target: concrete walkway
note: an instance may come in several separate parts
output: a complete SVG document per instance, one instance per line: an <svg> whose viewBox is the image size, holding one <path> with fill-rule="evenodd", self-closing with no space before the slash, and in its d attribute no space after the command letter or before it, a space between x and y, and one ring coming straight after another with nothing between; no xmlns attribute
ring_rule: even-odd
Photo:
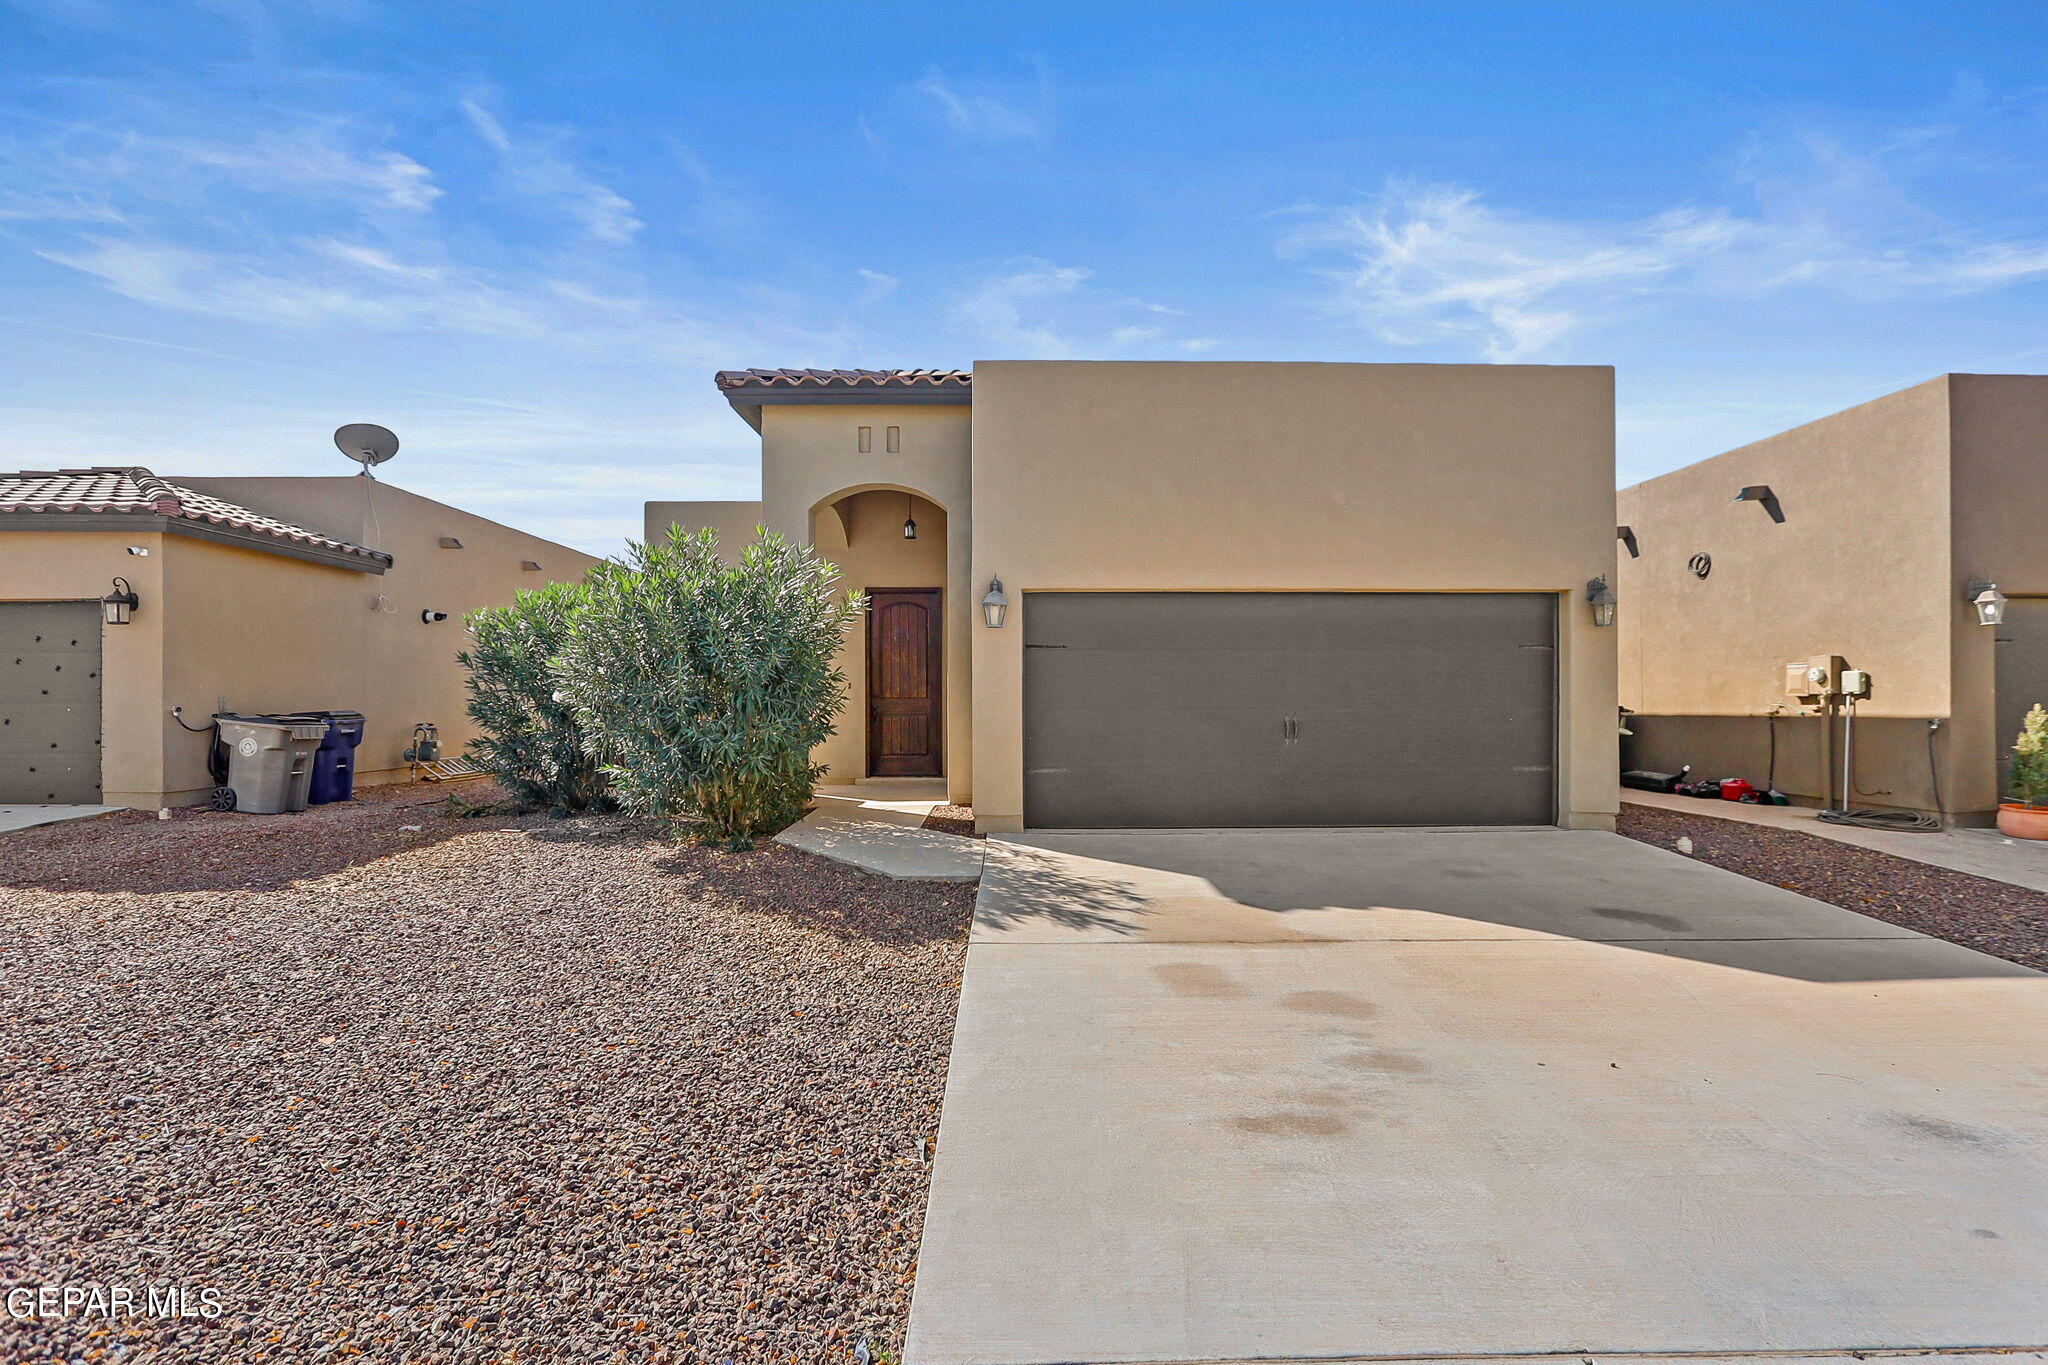
<svg viewBox="0 0 2048 1365"><path fill-rule="evenodd" d="M107 814L125 808L100 805L35 804L31 805L0 805L0 834L31 827Z"/></svg>
<svg viewBox="0 0 2048 1365"><path fill-rule="evenodd" d="M1630 1354L2042 1349L2048 1322L2048 977L1607 833L1208 832L1043 834L992 840L966 969L907 1346L906 1365L981 1365Z"/></svg>
<svg viewBox="0 0 2048 1365"><path fill-rule="evenodd" d="M1750 805L1623 788L1620 795L1622 802L1682 813L1785 828L1969 874L2048 893L2048 842L2010 839L1991 829L1959 828L1938 832L1916 833L1838 825L1818 820L1815 809Z"/></svg>
<svg viewBox="0 0 2048 1365"><path fill-rule="evenodd" d="M911 880L975 882L981 875L985 841L921 828L932 809L946 803L943 779L882 779L851 785L818 788L815 809L806 818L777 835L775 841L880 875Z"/></svg>

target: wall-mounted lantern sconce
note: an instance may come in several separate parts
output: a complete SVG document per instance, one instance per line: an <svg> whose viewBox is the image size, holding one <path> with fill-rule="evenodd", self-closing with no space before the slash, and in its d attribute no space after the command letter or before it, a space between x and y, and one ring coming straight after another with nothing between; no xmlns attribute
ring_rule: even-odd
<svg viewBox="0 0 2048 1365"><path fill-rule="evenodd" d="M992 629L1003 628L1008 602L1000 578L992 578L987 592L982 599L982 610L986 626Z"/></svg>
<svg viewBox="0 0 2048 1365"><path fill-rule="evenodd" d="M1785 519L1779 500L1768 485L1744 486L1738 493L1734 500L1739 502L1750 501L1761 504L1774 522L1782 523Z"/></svg>
<svg viewBox="0 0 2048 1365"><path fill-rule="evenodd" d="M448 613L431 609L426 609L421 612L422 623L431 624L447 620Z"/></svg>
<svg viewBox="0 0 2048 1365"><path fill-rule="evenodd" d="M906 495L906 518L902 527L903 538L907 540L915 540L917 536L917 526L913 514L914 509L913 504L914 500L910 495Z"/></svg>
<svg viewBox="0 0 2048 1365"><path fill-rule="evenodd" d="M1626 548L1631 558L1636 558L1640 556L1639 544L1631 526L1621 525L1616 528L1616 537Z"/></svg>
<svg viewBox="0 0 2048 1365"><path fill-rule="evenodd" d="M2008 596L1999 591L1995 583L1987 579L1974 579L1964 589L1964 600L1975 609L1978 625L1993 626L2003 623Z"/></svg>
<svg viewBox="0 0 2048 1365"><path fill-rule="evenodd" d="M139 605L139 598L125 578L116 577L111 581L115 590L101 599L105 623L109 625L124 625L130 623L132 610Z"/></svg>
<svg viewBox="0 0 2048 1365"><path fill-rule="evenodd" d="M1614 590L1603 575L1590 581L1586 584L1586 599L1590 607L1593 624L1597 627L1611 627L1614 622L1617 598Z"/></svg>

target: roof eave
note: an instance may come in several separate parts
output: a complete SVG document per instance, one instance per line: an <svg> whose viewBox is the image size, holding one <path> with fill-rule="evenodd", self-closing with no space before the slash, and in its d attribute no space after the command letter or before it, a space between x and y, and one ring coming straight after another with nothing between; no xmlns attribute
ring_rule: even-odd
<svg viewBox="0 0 2048 1365"><path fill-rule="evenodd" d="M922 405L972 406L972 394L969 385L953 383L942 384L890 385L767 384L763 383L721 388L731 407L759 433L762 427L761 408L770 405L828 405L832 406L883 405L891 406Z"/></svg>
<svg viewBox="0 0 2048 1365"><path fill-rule="evenodd" d="M382 575L392 566L392 557L379 551L370 556L305 544L192 519L145 512L51 511L0 513L0 531L119 531L172 534L369 574Z"/></svg>

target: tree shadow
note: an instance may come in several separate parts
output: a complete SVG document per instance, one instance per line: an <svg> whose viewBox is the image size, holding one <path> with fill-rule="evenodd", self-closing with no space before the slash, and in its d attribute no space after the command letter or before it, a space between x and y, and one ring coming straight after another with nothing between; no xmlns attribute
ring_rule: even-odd
<svg viewBox="0 0 2048 1365"><path fill-rule="evenodd" d="M446 789L397 784L360 790L356 800L313 807L300 813L263 815L185 807L164 821L145 811L124 811L90 819L37 826L0 835L0 889L67 893L159 895L192 892L274 891L479 831L506 827L523 818L509 812L464 819L449 812ZM499 796L494 787L467 782L454 791L467 804L485 803Z"/></svg>
<svg viewBox="0 0 2048 1365"><path fill-rule="evenodd" d="M689 899L715 901L746 913L775 918L842 939L906 948L964 940L976 892L972 883L899 880L866 873L825 858L766 841L750 851L734 851L679 842L655 856L654 866L674 879L674 890Z"/></svg>

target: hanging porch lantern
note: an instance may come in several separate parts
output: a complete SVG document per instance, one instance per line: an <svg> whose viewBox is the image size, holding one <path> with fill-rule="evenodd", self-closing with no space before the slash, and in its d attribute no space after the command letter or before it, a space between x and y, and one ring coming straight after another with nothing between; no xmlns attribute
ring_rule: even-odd
<svg viewBox="0 0 2048 1365"><path fill-rule="evenodd" d="M1603 575L1587 583L1586 598L1591 611L1593 624L1597 627L1611 627L1614 623L1617 598L1615 591Z"/></svg>
<svg viewBox="0 0 2048 1365"><path fill-rule="evenodd" d="M110 625L124 625L130 623L132 611L139 603L139 598L125 578L115 577L112 581L115 590L101 599L105 624Z"/></svg>
<svg viewBox="0 0 2048 1365"><path fill-rule="evenodd" d="M904 540L917 540L917 525L914 519L913 496L906 494L906 518L902 526L902 533Z"/></svg>

